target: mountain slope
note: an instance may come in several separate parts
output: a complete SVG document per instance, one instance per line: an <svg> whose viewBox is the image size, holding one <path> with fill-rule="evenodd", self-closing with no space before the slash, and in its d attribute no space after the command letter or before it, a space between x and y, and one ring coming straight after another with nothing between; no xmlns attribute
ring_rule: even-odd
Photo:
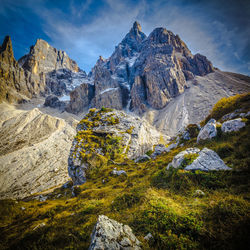
<svg viewBox="0 0 250 250"><path fill-rule="evenodd" d="M0 104L1 109L0 116L1 123L0 126L0 139L1 143L0 156L0 198L23 198L35 193L43 191L65 183L69 179L67 171L67 164L68 156L72 141L75 133L75 129L63 120L43 113L36 108L29 111L17 110L12 106L5 104Z"/></svg>
<svg viewBox="0 0 250 250"><path fill-rule="evenodd" d="M222 72L214 68L211 62L204 56L199 54L193 55L182 40L171 32L163 28L157 28L150 33L148 37L142 32L140 24L136 21L132 28L122 41L115 49L112 55L107 59L100 57L90 74L91 84L85 83L71 92L71 98L68 109L70 112L77 113L87 109L89 107L106 107L131 111L145 117L160 130L171 135L175 135L179 130L184 128L189 123L197 123L204 119L213 105L221 98L239 93L248 92L250 89L249 81L242 77L228 73ZM93 89L90 96L89 88Z"/></svg>

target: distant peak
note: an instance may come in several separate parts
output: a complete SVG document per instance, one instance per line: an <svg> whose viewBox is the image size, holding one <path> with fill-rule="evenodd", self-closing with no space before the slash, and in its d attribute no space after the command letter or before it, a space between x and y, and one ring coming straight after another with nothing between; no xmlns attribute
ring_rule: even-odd
<svg viewBox="0 0 250 250"><path fill-rule="evenodd" d="M1 51L6 51L6 50L12 54L13 54L12 45L11 39L9 35L7 35L4 40L2 46L0 46L0 51L3 52Z"/></svg>
<svg viewBox="0 0 250 250"><path fill-rule="evenodd" d="M133 29L134 31L138 31L141 32L142 30L141 26L138 21L135 21L133 25Z"/></svg>

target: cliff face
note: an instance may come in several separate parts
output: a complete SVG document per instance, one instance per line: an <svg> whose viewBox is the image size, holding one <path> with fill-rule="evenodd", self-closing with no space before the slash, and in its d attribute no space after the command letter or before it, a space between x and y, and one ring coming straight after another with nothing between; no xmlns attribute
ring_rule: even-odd
<svg viewBox="0 0 250 250"><path fill-rule="evenodd" d="M198 54L193 56L185 44L178 36L163 28L157 28L147 37L142 31L139 23L135 22L132 28L115 50L109 59L104 60L101 56L92 70L91 75L94 84L95 92L94 98L91 102L91 107L100 107L104 106L119 109L125 109L134 111L141 114L149 109L162 109L168 104L170 100L183 93L187 80L193 79L195 75L203 76L214 71L212 64L203 56ZM71 106L73 106L73 102L77 102L77 99L71 99Z"/></svg>
<svg viewBox="0 0 250 250"><path fill-rule="evenodd" d="M11 40L9 36L6 36L2 45L0 48L0 83L1 81L0 88L0 102L5 101L12 103L21 101L26 100L34 95L40 94L45 91L46 86L45 85L45 76L42 74L38 76L31 75L31 73L20 67L14 57Z"/></svg>
<svg viewBox="0 0 250 250"><path fill-rule="evenodd" d="M47 73L52 71L61 69L66 68L74 72L78 72L80 70L76 62L69 58L65 51L58 50L56 49L51 46L45 41L41 39L38 39L35 45L31 46L29 54L26 55L19 59L19 64L25 69L26 69L34 74Z"/></svg>

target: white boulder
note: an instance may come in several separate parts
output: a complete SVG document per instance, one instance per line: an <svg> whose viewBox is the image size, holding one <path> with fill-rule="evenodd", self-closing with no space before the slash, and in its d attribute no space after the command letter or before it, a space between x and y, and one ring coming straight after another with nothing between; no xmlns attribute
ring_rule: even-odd
<svg viewBox="0 0 250 250"><path fill-rule="evenodd" d="M223 130L221 131L225 133L229 132L238 131L246 125L245 122L243 122L241 118L237 118L237 119L227 121L223 123L221 129Z"/></svg>
<svg viewBox="0 0 250 250"><path fill-rule="evenodd" d="M200 131L197 138L197 142L201 141L202 140L210 139L216 136L217 135L217 131L216 126L217 124L215 119L210 119L208 122Z"/></svg>

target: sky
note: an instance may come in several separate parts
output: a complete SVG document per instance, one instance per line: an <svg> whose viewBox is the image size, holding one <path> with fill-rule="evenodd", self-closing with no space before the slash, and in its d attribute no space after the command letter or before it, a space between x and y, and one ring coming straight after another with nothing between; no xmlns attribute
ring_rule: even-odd
<svg viewBox="0 0 250 250"><path fill-rule="evenodd" d="M143 32L148 35L157 27L164 27L176 34L185 42L193 54L198 53L205 55L215 66L222 70L241 73L250 75L250 0L244 0L164 0L88 0L84 1L72 0L0 0L0 38L1 42L6 35L10 35L12 40L15 58L18 59L29 52L29 47L34 44L38 38L44 39L55 48L66 51L69 56L78 63L79 67L88 73L95 64L101 54L105 59L111 55L115 47L127 35L135 20L141 24Z"/></svg>

